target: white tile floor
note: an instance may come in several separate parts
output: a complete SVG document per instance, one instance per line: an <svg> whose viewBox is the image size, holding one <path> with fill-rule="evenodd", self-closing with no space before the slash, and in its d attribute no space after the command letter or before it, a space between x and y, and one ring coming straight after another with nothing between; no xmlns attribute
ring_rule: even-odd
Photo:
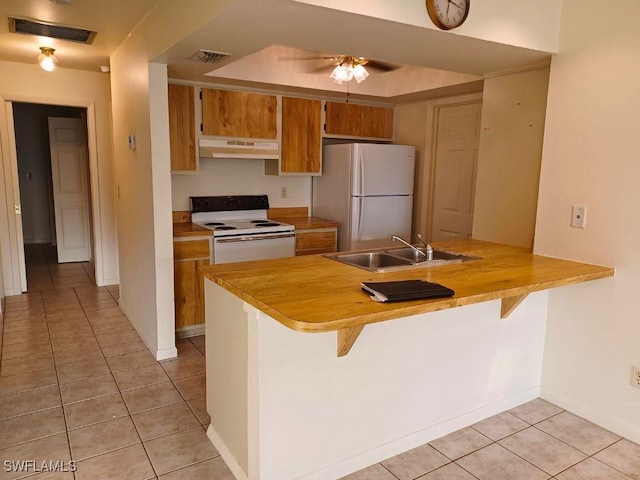
<svg viewBox="0 0 640 480"><path fill-rule="evenodd" d="M344 480L474 480L523 480L527 479L588 480L640 480L640 446L616 435L541 399L536 400L495 416L345 477Z"/></svg>
<svg viewBox="0 0 640 480"><path fill-rule="evenodd" d="M118 287L94 287L89 264L55 264L55 251L40 247L27 249L29 294L7 298L4 320L0 324L0 480L28 477L35 479L212 480L230 480L234 478L204 434L209 420L206 410L204 337L197 337L177 343L179 358L157 363L117 305ZM521 480L532 479L583 480L640 480L640 446L603 429L539 398L343 478L350 480ZM77 461L77 471L64 473L7 472L3 462L33 459L40 467L43 460Z"/></svg>

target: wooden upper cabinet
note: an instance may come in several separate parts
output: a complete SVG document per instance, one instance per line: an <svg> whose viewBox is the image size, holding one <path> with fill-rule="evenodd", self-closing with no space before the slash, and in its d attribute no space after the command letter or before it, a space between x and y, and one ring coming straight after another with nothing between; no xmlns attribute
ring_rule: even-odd
<svg viewBox="0 0 640 480"><path fill-rule="evenodd" d="M197 168L197 163L195 139L194 87L190 86L168 84L168 99L171 170L187 170L195 171Z"/></svg>
<svg viewBox="0 0 640 480"><path fill-rule="evenodd" d="M202 108L203 130L204 135L246 138L275 139L277 135L277 96L235 91L219 90L202 88Z"/></svg>
<svg viewBox="0 0 640 480"><path fill-rule="evenodd" d="M367 137L374 138L393 139L394 108L368 106L352 104L331 102L326 103L325 133L328 135L342 135L352 137Z"/></svg>
<svg viewBox="0 0 640 480"><path fill-rule="evenodd" d="M321 173L321 101L309 99L282 97L282 131L281 162L280 173Z"/></svg>

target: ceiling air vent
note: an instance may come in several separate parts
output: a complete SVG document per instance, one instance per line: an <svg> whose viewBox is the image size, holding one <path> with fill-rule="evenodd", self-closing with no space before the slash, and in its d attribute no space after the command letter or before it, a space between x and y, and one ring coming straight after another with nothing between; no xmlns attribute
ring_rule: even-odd
<svg viewBox="0 0 640 480"><path fill-rule="evenodd" d="M227 57L231 56L231 54L201 49L195 53L187 58L190 60L202 63L207 63L209 64L216 63Z"/></svg>
<svg viewBox="0 0 640 480"><path fill-rule="evenodd" d="M33 20L9 17L9 31L12 33L17 33L31 35L42 36L87 44L91 44L97 32L89 30L66 26L56 25Z"/></svg>

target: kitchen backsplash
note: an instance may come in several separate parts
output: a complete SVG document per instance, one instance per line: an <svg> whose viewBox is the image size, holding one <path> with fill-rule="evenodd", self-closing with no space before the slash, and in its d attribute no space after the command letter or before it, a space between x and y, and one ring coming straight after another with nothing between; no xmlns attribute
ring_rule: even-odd
<svg viewBox="0 0 640 480"><path fill-rule="evenodd" d="M172 175L172 206L174 211L190 210L189 196L263 194L268 195L271 207L311 206L311 176L273 176L264 174L264 161L253 159L208 159L200 161L198 174L190 175ZM285 186L287 198L281 198L281 190Z"/></svg>

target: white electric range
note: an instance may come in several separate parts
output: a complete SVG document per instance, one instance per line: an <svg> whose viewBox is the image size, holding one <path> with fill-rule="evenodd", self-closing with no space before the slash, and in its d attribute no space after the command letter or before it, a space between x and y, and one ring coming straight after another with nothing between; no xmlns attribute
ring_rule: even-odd
<svg viewBox="0 0 640 480"><path fill-rule="evenodd" d="M293 225L267 219L267 211L269 207L267 195L252 196L244 195L242 196L225 196L191 197L192 222L213 231L211 250L211 263L216 264L286 257L295 256L295 230Z"/></svg>

